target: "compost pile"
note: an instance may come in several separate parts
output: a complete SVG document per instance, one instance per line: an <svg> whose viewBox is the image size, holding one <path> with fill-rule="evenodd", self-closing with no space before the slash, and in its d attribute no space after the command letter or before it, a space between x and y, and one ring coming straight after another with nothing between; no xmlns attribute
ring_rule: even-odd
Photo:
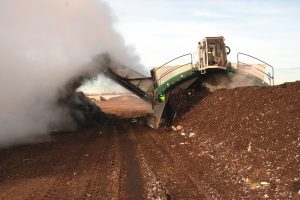
<svg viewBox="0 0 300 200"><path fill-rule="evenodd" d="M108 119L106 114L90 99L82 92L77 90L85 81L93 78L93 71L88 71L75 77L67 82L64 86L58 93L56 104L55 106L63 109L67 112L71 122L73 129L82 129L97 126L99 123L104 122ZM61 127L55 127L62 130L67 129L66 127L59 128ZM65 124L68 123L68 120L65 120Z"/></svg>
<svg viewBox="0 0 300 200"><path fill-rule="evenodd" d="M202 179L207 185L217 183L222 186L223 192L227 193L229 197L248 197L255 196L263 198L280 199L292 199L300 196L300 91L300 81L292 83L286 83L282 85L271 87L247 87L228 90L224 89L218 90L214 93L207 96L195 105L191 105L188 111L180 116L181 120L173 124L173 128L180 125L178 137L183 137L181 141L189 151L195 155L195 159L200 161L200 168L205 169L212 173L204 173ZM176 136L173 141L178 143L178 139Z"/></svg>
<svg viewBox="0 0 300 200"><path fill-rule="evenodd" d="M169 99L166 105L166 108L163 114L162 125L164 125L168 126L171 124L176 123L180 121L183 114L190 110L192 106L196 104L211 93L208 88L204 86L201 82L201 80L199 80L194 83L187 89L183 91L171 92Z"/></svg>
<svg viewBox="0 0 300 200"><path fill-rule="evenodd" d="M99 123L104 122L108 119L108 116L91 100L87 97L85 96L83 92L75 92L69 95L68 94L68 98L61 99L59 100L59 104L65 107L68 111L77 129L83 129L85 128L97 126Z"/></svg>

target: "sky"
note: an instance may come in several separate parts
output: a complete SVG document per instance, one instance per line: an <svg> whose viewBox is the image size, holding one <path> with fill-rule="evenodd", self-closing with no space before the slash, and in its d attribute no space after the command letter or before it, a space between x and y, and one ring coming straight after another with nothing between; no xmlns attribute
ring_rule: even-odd
<svg viewBox="0 0 300 200"><path fill-rule="evenodd" d="M174 58L187 53L193 53L197 51L197 42L208 36L224 36L226 44L231 48L231 52L228 56L228 60L233 63L237 62L236 56L238 52L246 53L254 56L274 66L275 70L275 84L300 80L300 35L300 0L294 0L211 0L125 0L104 0L110 8L114 19L114 27L122 36L129 48L140 57L140 61L148 71L154 67L160 66L166 62ZM90 92L98 92L100 87L102 92L110 92L104 89L113 82L102 77L95 83L84 85L84 89ZM125 91L119 86L114 87L116 92Z"/></svg>
<svg viewBox="0 0 300 200"><path fill-rule="evenodd" d="M106 2L111 8L115 22L114 26L124 38L127 44L140 56L141 62L148 70L160 65L171 59L186 53L192 53L197 51L197 43L203 38L207 36L224 36L226 40L226 44L231 48L231 53L228 58L232 62L236 62L236 56L237 52L243 52L259 58L274 66L278 72L284 73L284 80L277 81L300 79L300 69L297 75L293 72L289 77L286 71L291 68L300 68L299 50L300 44L300 1L290 0L281 1L277 0L250 0L244 1L240 0L212 0L208 1L196 0L140 0L110 0Z"/></svg>

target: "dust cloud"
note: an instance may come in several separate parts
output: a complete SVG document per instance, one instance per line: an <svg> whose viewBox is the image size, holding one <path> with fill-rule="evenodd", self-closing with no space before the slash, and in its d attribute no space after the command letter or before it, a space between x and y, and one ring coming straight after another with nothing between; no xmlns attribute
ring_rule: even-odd
<svg viewBox="0 0 300 200"><path fill-rule="evenodd" d="M255 86L258 84L257 80L247 78L247 73L242 73L238 71L231 77L226 76L228 75L222 74L211 74L210 76L203 80L203 86L207 88L210 92L213 92L219 89L231 89L240 87Z"/></svg>
<svg viewBox="0 0 300 200"><path fill-rule="evenodd" d="M115 31L114 26L115 19L106 3L98 0L45 0L41 1L35 0L1 0L0 5L0 86L1 91L0 106L0 147L7 146L18 143L31 142L34 138L49 132L54 125L72 127L72 121L65 107L57 106L57 100L69 82L88 72L100 72L96 68L101 67L90 64L93 56L106 51L116 61L129 66L140 67L138 57L131 53L132 49L126 46L122 37Z"/></svg>

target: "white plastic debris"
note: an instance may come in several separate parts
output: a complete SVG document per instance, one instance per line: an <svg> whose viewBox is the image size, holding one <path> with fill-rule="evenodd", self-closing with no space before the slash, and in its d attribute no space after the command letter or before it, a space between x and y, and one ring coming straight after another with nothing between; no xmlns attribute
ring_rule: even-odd
<svg viewBox="0 0 300 200"><path fill-rule="evenodd" d="M176 127L172 126L171 127L173 131L176 131L177 130Z"/></svg>
<svg viewBox="0 0 300 200"><path fill-rule="evenodd" d="M267 187L271 184L267 182L256 182L251 184L251 189L259 188L266 187Z"/></svg>
<svg viewBox="0 0 300 200"><path fill-rule="evenodd" d="M267 182L260 182L261 185L266 185L266 186L271 184Z"/></svg>
<svg viewBox="0 0 300 200"><path fill-rule="evenodd" d="M251 147L252 142L250 142L248 146L247 151L250 152L252 151L252 145Z"/></svg>
<svg viewBox="0 0 300 200"><path fill-rule="evenodd" d="M88 193L84 195L88 196L86 197L91 197L92 195Z"/></svg>
<svg viewBox="0 0 300 200"><path fill-rule="evenodd" d="M132 118L131 123L135 123L138 122L137 119L133 119Z"/></svg>
<svg viewBox="0 0 300 200"><path fill-rule="evenodd" d="M185 133L183 132L180 134L183 136L185 136Z"/></svg>
<svg viewBox="0 0 300 200"><path fill-rule="evenodd" d="M190 138L195 136L195 134L194 133L190 133L189 136Z"/></svg>
<svg viewBox="0 0 300 200"><path fill-rule="evenodd" d="M186 142L182 142L182 143L179 144L181 145L189 144Z"/></svg>

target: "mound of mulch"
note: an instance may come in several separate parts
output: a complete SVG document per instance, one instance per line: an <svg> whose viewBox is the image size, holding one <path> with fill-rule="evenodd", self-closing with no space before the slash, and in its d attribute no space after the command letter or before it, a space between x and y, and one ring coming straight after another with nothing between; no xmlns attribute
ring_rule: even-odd
<svg viewBox="0 0 300 200"><path fill-rule="evenodd" d="M65 108L69 114L72 119L73 123L75 123L77 129L81 129L96 126L100 123L105 122L108 118L108 116L91 100L87 97L85 96L83 92L75 92L59 100L59 105Z"/></svg>
<svg viewBox="0 0 300 200"><path fill-rule="evenodd" d="M172 91L170 93L169 98L167 103L162 117L162 121L161 126L165 128L167 128L164 126L169 126L180 121L182 117L182 115L190 110L192 105L194 105L201 101L204 97L205 97L212 93L209 90L209 89L202 85L201 80L198 80L187 89L186 90Z"/></svg>
<svg viewBox="0 0 300 200"><path fill-rule="evenodd" d="M203 178L207 183L212 182L222 185L223 189L227 191L229 197L251 198L255 197L259 199L300 199L300 81L277 86L269 87L248 87L232 89L221 89L203 98L200 102L191 106L187 112L182 114L178 122L173 126L180 125L184 128L182 131L188 134L193 133L194 137L189 139L190 145L185 146L193 152L199 152L199 162L201 162L201 157L209 155L211 161L205 160L205 163L201 164L212 172L203 174Z"/></svg>

